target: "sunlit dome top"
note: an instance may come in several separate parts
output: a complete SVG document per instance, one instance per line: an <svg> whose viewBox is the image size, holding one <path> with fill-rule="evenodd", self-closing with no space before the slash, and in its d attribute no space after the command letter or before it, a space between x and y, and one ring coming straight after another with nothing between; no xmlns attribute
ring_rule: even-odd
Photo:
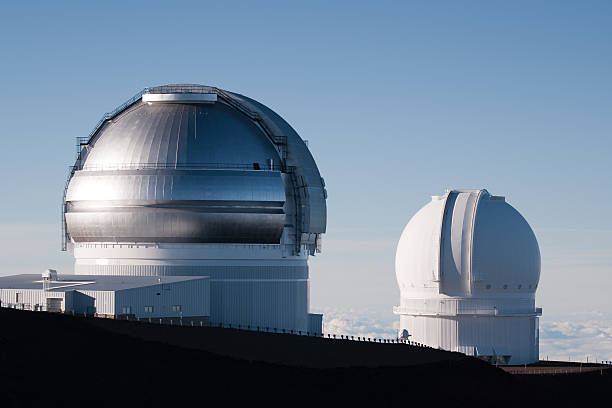
<svg viewBox="0 0 612 408"><path fill-rule="evenodd" d="M104 124L95 134L83 163L83 170L107 170L147 166L158 168L188 167L252 168L254 162L263 168L271 163L279 165L280 159L277 149L258 124L226 103L217 100L215 88L198 85L169 85L147 89L142 96L142 102L134 104Z"/></svg>

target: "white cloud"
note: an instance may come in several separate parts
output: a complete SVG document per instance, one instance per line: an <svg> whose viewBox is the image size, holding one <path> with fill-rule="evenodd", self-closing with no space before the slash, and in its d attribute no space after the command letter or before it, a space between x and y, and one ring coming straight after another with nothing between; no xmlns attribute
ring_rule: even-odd
<svg viewBox="0 0 612 408"><path fill-rule="evenodd" d="M324 319L324 332L339 335L346 335L358 337L382 338L391 339L396 338L398 325L397 321L397 317L390 312L384 312L380 310L369 309L341 308L323 307Z"/></svg>
<svg viewBox="0 0 612 408"><path fill-rule="evenodd" d="M540 330L540 357L544 359L567 360L567 359L583 361L606 360L612 360L612 316L598 311L590 312L542 319Z"/></svg>
<svg viewBox="0 0 612 408"><path fill-rule="evenodd" d="M592 311L579 314L546 318L542 318L540 326L540 358L554 360L589 361L612 360L612 315L606 314L599 311ZM396 338L398 326L398 318L389 311L380 309L324 307L322 311L324 315L324 332L339 335L384 338Z"/></svg>

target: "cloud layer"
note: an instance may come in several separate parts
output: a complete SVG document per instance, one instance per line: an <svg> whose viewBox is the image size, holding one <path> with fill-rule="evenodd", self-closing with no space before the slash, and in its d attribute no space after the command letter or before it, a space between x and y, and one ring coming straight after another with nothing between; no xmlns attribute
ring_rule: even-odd
<svg viewBox="0 0 612 408"><path fill-rule="evenodd" d="M550 359L580 361L591 361L612 360L612 315L594 311L593 312L542 319L540 330L540 359Z"/></svg>
<svg viewBox="0 0 612 408"><path fill-rule="evenodd" d="M553 360L590 361L612 360L612 315L596 311L586 313L542 318L540 325L540 358ZM390 312L379 309L355 308L337 308L327 307L322 310L324 314L324 333L383 338L395 338L398 327L398 318Z"/></svg>
<svg viewBox="0 0 612 408"><path fill-rule="evenodd" d="M376 338L395 339L397 334L398 322L395 315L390 312L384 313L380 310L361 308L363 309L349 308L336 308L329 307L323 308L324 318L324 332L332 334Z"/></svg>

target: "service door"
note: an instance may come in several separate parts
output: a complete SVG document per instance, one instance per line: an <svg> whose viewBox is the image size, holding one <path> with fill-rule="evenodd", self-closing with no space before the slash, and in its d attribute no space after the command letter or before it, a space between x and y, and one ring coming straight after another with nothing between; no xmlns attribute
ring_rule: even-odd
<svg viewBox="0 0 612 408"><path fill-rule="evenodd" d="M47 298L46 307L47 305L47 311L50 312L61 312L62 310L62 298Z"/></svg>

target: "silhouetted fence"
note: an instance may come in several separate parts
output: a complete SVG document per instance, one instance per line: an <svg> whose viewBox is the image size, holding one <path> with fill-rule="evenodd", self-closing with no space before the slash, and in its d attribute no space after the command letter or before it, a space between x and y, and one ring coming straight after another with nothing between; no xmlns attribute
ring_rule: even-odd
<svg viewBox="0 0 612 408"><path fill-rule="evenodd" d="M421 343L399 338L381 338L328 333L321 333L288 329L282 329L263 326L243 325L236 325L211 322L205 319L184 317L144 318L140 318L133 315L109 315L97 314L77 313L71 311L60 313L76 316L99 318L107 318L119 320L124 320L147 324L187 327L197 327L218 328L290 335L294 335L320 338L327 339L374 343L403 344L419 347L433 349L433 347ZM12 308L20 310L45 311L41 304L38 310L28 304L22 304L0 303L0 307ZM515 371L526 374L537 374L547 370L542 370L517 367ZM556 371L556 373L569 373L582 372L579 368L566 369L565 367ZM612 366L612 360L602 360L599 364L608 365Z"/></svg>

